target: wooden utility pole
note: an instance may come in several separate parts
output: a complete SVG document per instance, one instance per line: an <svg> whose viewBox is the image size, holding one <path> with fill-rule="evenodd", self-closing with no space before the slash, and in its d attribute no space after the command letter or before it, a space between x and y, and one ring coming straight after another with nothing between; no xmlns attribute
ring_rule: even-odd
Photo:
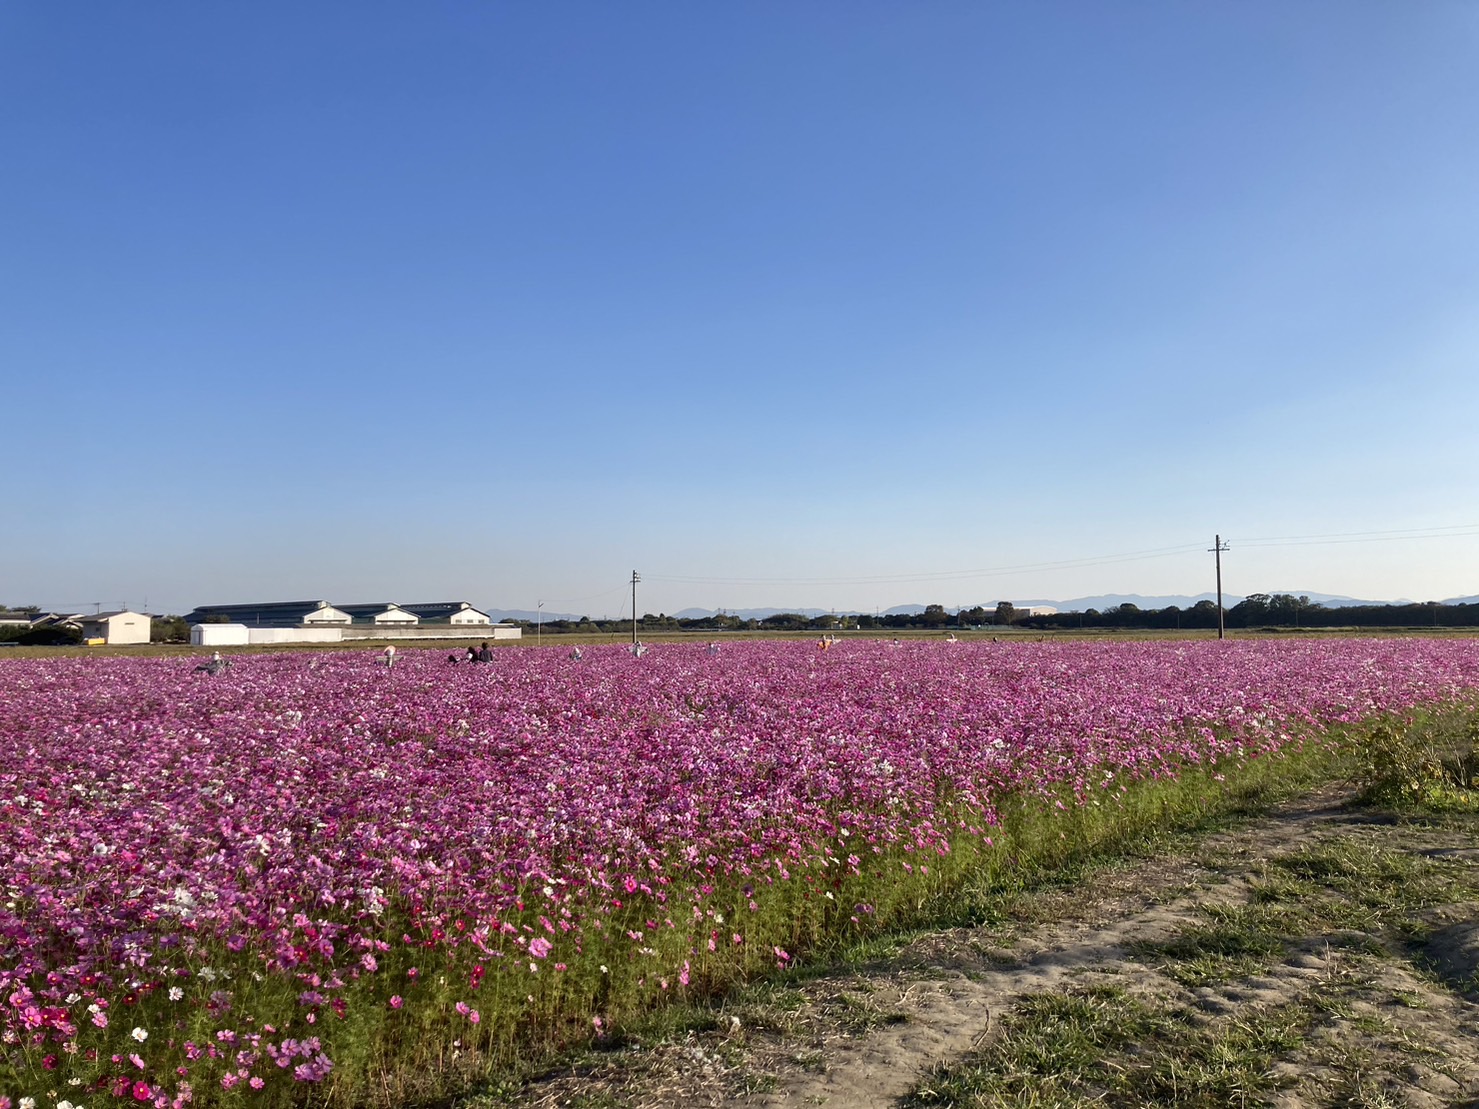
<svg viewBox="0 0 1479 1109"><path fill-rule="evenodd" d="M636 586L640 581L640 577L637 571L633 569L631 578L632 596L632 644L635 648L637 641L637 618L636 595Z"/></svg>
<svg viewBox="0 0 1479 1109"><path fill-rule="evenodd" d="M1225 639L1225 630L1220 563L1220 554L1230 548L1222 542L1218 534L1214 539L1214 548L1210 549L1216 554L1216 575L1218 619L1218 639Z"/></svg>

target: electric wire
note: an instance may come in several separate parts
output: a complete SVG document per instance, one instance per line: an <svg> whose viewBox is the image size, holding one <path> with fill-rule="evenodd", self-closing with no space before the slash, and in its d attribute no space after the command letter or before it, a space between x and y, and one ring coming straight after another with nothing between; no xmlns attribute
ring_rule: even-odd
<svg viewBox="0 0 1479 1109"><path fill-rule="evenodd" d="M673 574L648 574L647 580L654 583L700 585L843 585L920 584L968 580L1024 573L1086 568L1205 552L1206 548L1199 542L1146 550L1060 560L969 569L844 576L780 577L748 576L720 577ZM1257 537L1241 540L1226 536L1230 549L1343 544L1468 537L1479 534L1479 523L1417 528L1311 534L1304 536Z"/></svg>

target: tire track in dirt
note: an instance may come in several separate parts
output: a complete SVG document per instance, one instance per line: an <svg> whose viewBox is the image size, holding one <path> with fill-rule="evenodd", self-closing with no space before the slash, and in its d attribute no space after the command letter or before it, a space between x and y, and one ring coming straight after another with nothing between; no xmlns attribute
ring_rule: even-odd
<svg viewBox="0 0 1479 1109"><path fill-rule="evenodd" d="M1113 966L1121 986L1148 988L1156 972L1127 960L1136 945L1167 940L1183 927L1196 921L1200 904L1242 901L1248 887L1242 876L1223 879L1188 859L1148 860L1129 869L1099 876L1068 916L1023 935L1010 950L984 950L969 928L917 940L898 960L904 967L949 969L949 978L913 982L898 1000L908 1019L860 1038L834 1041L826 1047L825 1070L780 1076L777 1089L764 1094L732 1096L720 1104L761 1108L818 1104L854 1107L889 1106L909 1092L931 1066L957 1058L978 1046L992 1031L992 1015L1004 1012L1024 996L1057 988L1088 973ZM1208 838L1197 854L1224 853L1251 861L1272 856L1341 824L1344 796L1327 794L1284 805L1254 825ZM1191 882L1196 888L1170 897L1167 893Z"/></svg>
<svg viewBox="0 0 1479 1109"><path fill-rule="evenodd" d="M1036 896L1037 924L957 929L918 936L894 958L810 980L789 991L784 1011L736 1005L719 1011L718 1028L590 1058L567 1077L553 1077L527 1091L521 1105L781 1109L819 1105L839 1109L880 1109L898 1103L935 1065L959 1060L997 1035L1003 1015L1031 995L1104 980L1131 994L1191 1007L1207 1022L1234 1020L1254 1007L1288 1005L1331 983L1378 974L1382 989L1422 1003L1384 1007L1357 995L1356 1018L1334 1017L1313 1029L1309 1051L1277 1062L1275 1069L1289 1087L1270 1103L1285 1109L1331 1104L1340 1075L1325 1064L1353 1034L1351 1019L1395 1021L1395 1038L1439 1047L1406 1059L1367 1052L1394 1074L1394 1103L1436 1109L1479 1094L1479 996L1464 997L1407 968L1372 967L1312 939L1259 976L1213 987L1186 988L1134 953L1167 940L1202 920L1202 906L1246 904L1252 872L1262 863L1305 846L1392 833L1392 822L1348 806L1349 795L1331 789L1283 805L1244 825L1197 840L1186 851L1102 867L1070 890ZM1436 917L1435 951L1450 959L1454 981L1479 968L1479 905L1464 905ZM1412 829L1401 832L1402 849L1479 866L1472 840Z"/></svg>

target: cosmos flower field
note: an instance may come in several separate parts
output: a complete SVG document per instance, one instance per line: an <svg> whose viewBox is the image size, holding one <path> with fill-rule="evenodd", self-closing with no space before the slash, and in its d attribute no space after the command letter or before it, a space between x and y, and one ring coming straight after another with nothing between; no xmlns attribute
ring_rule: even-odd
<svg viewBox="0 0 1479 1109"><path fill-rule="evenodd" d="M790 960L824 938L871 926L897 883L946 882L965 845L989 852L1001 805L1025 797L1067 811L1197 767L1229 774L1344 721L1471 699L1479 685L1479 643L1467 639L1034 644L845 641L825 652L802 642L656 645L641 659L614 645L572 660L558 650L500 650L491 664L448 666L443 651L404 651L390 671L362 651L243 655L220 677L194 673L192 659L91 657L0 661L0 1109L74 1109L123 1100L154 1105L356 1103L391 1068L496 1056L533 1027L600 1030L614 1009L704 989Z"/></svg>

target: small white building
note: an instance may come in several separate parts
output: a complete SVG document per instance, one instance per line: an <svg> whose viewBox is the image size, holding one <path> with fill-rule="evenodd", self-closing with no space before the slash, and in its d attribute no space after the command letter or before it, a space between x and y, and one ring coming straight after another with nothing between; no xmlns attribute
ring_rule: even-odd
<svg viewBox="0 0 1479 1109"><path fill-rule="evenodd" d="M409 604L400 607L428 622L444 622L459 626L470 625L492 625L491 617L465 601L444 602Z"/></svg>
<svg viewBox="0 0 1479 1109"><path fill-rule="evenodd" d="M421 616L405 607L394 603L374 603L372 604L342 604L335 606L338 610L348 614L356 624L368 622L378 626L401 626L420 624Z"/></svg>
<svg viewBox="0 0 1479 1109"><path fill-rule="evenodd" d="M148 615L126 610L99 613L81 618L79 622L84 639L91 640L99 639L108 645L145 644L150 642L151 621Z"/></svg>
<svg viewBox="0 0 1479 1109"><path fill-rule="evenodd" d="M348 625L352 623L352 615L324 601L319 601L314 609L301 616L301 622L305 625Z"/></svg>
<svg viewBox="0 0 1479 1109"><path fill-rule="evenodd" d="M192 646L234 646L245 645L250 642L249 629L246 624L232 623L198 624L190 627L190 642Z"/></svg>

